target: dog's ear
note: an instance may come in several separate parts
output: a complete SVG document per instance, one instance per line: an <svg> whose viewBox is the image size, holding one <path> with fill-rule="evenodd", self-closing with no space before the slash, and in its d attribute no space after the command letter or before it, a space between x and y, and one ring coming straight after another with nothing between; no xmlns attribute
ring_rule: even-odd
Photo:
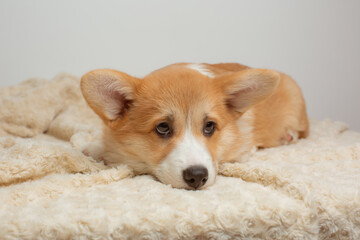
<svg viewBox="0 0 360 240"><path fill-rule="evenodd" d="M263 100L269 96L274 92L277 87L279 83L280 75L276 72L272 70L262 69L247 69L249 70L238 71L240 72L231 73L219 76L215 81L218 85L225 93L228 106L238 112L242 113L246 111L249 107Z"/></svg>
<svg viewBox="0 0 360 240"><path fill-rule="evenodd" d="M113 70L103 69L101 70L96 70L86 73L81 79L81 88L84 98L92 109L103 119L105 123L108 123L118 119L125 113L134 97L134 92L138 83L139 79L130 76L126 74Z"/></svg>

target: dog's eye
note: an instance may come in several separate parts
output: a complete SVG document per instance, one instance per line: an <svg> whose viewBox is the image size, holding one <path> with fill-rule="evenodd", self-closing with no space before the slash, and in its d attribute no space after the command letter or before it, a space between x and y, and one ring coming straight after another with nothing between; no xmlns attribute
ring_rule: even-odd
<svg viewBox="0 0 360 240"><path fill-rule="evenodd" d="M206 122L203 130L203 134L206 136L210 136L213 135L214 132L216 127L216 123L212 121L207 121L209 122Z"/></svg>
<svg viewBox="0 0 360 240"><path fill-rule="evenodd" d="M170 137L171 135L171 130L169 124L165 122L163 122L156 125L155 130L157 134L161 137Z"/></svg>

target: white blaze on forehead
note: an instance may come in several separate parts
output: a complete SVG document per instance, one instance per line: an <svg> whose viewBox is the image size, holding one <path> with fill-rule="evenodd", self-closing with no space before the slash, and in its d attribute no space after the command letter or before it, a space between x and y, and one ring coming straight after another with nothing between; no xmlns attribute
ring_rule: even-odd
<svg viewBox="0 0 360 240"><path fill-rule="evenodd" d="M201 140L196 138L191 131L190 123L187 128L184 134L181 139L177 142L176 146L172 151L161 163L158 167L156 171L156 175L159 179L161 181L166 184L170 184L174 187L179 188L189 188L187 184L183 181L183 171L188 168L192 166L198 165L203 166L208 169L208 181L203 187L210 185L212 185L215 180L216 175L214 166L212 160L212 158L206 146Z"/></svg>
<svg viewBox="0 0 360 240"><path fill-rule="evenodd" d="M202 64L189 64L188 67L189 68L199 72L204 75L211 78L213 78L216 76L213 73Z"/></svg>

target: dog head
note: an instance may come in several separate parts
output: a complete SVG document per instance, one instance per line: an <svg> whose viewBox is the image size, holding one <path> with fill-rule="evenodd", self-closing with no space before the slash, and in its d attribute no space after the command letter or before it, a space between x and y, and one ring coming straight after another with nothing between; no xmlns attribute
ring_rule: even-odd
<svg viewBox="0 0 360 240"><path fill-rule="evenodd" d="M239 131L238 120L247 109L270 95L278 85L279 75L275 72L270 70L256 69L248 69L237 72L229 72L216 75L203 68L195 68L185 64L175 64L153 72L141 79L113 70L96 70L83 75L81 82L81 88L84 96L89 105L104 122L104 141L106 149L105 158L109 163L126 163L137 172L152 174L162 182L177 188L198 189L214 184L219 161L236 159L237 148L241 147L244 141Z"/></svg>

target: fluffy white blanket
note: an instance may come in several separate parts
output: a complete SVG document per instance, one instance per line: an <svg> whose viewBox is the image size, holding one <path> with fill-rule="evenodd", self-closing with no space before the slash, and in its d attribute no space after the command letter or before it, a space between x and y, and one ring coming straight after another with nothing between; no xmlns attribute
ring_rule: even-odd
<svg viewBox="0 0 360 240"><path fill-rule="evenodd" d="M126 166L109 168L82 154L80 149L89 142L96 141L101 133L101 122L87 106L80 93L78 78L67 74L60 74L52 80L31 79L17 86L0 89L0 236L4 239L62 239L75 238L88 239L281 239L360 239L360 133L349 131L344 123L328 121L311 121L311 135L305 140L301 140L296 144L253 152L246 162L222 165L215 184L206 190L190 191L172 188L157 181L151 176L134 176Z"/></svg>

